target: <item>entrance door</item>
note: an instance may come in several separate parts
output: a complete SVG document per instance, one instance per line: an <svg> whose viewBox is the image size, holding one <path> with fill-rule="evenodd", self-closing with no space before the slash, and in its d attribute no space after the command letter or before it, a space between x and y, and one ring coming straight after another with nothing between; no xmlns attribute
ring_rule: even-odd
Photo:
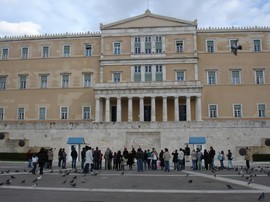
<svg viewBox="0 0 270 202"><path fill-rule="evenodd" d="M116 122L117 120L117 106L112 106L111 109L111 120L112 122Z"/></svg>
<svg viewBox="0 0 270 202"><path fill-rule="evenodd" d="M179 105L179 121L186 121L186 105Z"/></svg>
<svg viewBox="0 0 270 202"><path fill-rule="evenodd" d="M151 121L151 106L144 106L144 121Z"/></svg>

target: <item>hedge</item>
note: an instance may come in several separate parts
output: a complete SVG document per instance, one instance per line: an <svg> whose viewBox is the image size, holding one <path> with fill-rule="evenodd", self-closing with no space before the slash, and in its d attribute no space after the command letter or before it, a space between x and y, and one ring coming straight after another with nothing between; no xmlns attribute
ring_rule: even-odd
<svg viewBox="0 0 270 202"><path fill-rule="evenodd" d="M263 162L268 161L270 161L270 154L253 154L253 161Z"/></svg>
<svg viewBox="0 0 270 202"><path fill-rule="evenodd" d="M27 153L0 153L0 160L3 161L26 161L27 159Z"/></svg>

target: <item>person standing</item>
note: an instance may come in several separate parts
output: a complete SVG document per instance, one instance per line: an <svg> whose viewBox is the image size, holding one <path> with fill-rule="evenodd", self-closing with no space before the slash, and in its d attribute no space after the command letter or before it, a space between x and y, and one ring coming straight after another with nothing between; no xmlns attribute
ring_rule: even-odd
<svg viewBox="0 0 270 202"><path fill-rule="evenodd" d="M43 169L46 161L47 155L47 154L44 148L41 148L37 155L38 159L38 163L40 168L40 175L44 174L43 173Z"/></svg>
<svg viewBox="0 0 270 202"><path fill-rule="evenodd" d="M90 168L90 172L92 175L93 171L93 159L92 148L87 146L86 149L85 163L83 172L84 174L88 174L89 172L89 166Z"/></svg>
<svg viewBox="0 0 270 202"><path fill-rule="evenodd" d="M172 151L173 160L172 160L174 164L174 170L178 169L177 168L178 158L178 152L176 149L173 153Z"/></svg>
<svg viewBox="0 0 270 202"><path fill-rule="evenodd" d="M81 169L85 168L84 167L85 159L86 148L84 147L81 152Z"/></svg>
<svg viewBox="0 0 270 202"><path fill-rule="evenodd" d="M207 150L205 148L204 150L204 159L205 169L208 170L209 166L209 154Z"/></svg>
<svg viewBox="0 0 270 202"><path fill-rule="evenodd" d="M229 149L227 154L228 162L228 170L233 169L233 165L232 161L233 159L232 154L230 150Z"/></svg>
<svg viewBox="0 0 270 202"><path fill-rule="evenodd" d="M63 157L62 159L63 154L63 150L61 147L58 152L58 167L61 168L62 166L62 161Z"/></svg>
<svg viewBox="0 0 270 202"><path fill-rule="evenodd" d="M143 172L143 160L144 156L143 152L141 148L138 148L136 155L137 163L137 168L138 172Z"/></svg>
<svg viewBox="0 0 270 202"><path fill-rule="evenodd" d="M209 153L209 162L210 168L211 170L215 170L214 162L215 152L215 151L211 145Z"/></svg>
<svg viewBox="0 0 270 202"><path fill-rule="evenodd" d="M159 154L159 158L161 170L163 170L165 165L163 156L164 152L162 149L161 152Z"/></svg>
<svg viewBox="0 0 270 202"><path fill-rule="evenodd" d="M32 166L32 160L33 154L31 148L29 151L28 149L27 156L28 164L28 168L31 168Z"/></svg>
<svg viewBox="0 0 270 202"><path fill-rule="evenodd" d="M194 148L191 153L192 167L193 170L196 170L197 165L196 167L197 158L197 154Z"/></svg>
<svg viewBox="0 0 270 202"><path fill-rule="evenodd" d="M165 169L164 172L170 172L170 160L171 156L169 152L168 148L165 148L165 151L163 155Z"/></svg>
<svg viewBox="0 0 270 202"><path fill-rule="evenodd" d="M34 155L33 153L32 160L33 167L31 171L33 175L34 174L35 176L36 172L36 168L38 163L38 157L36 153Z"/></svg>
<svg viewBox="0 0 270 202"><path fill-rule="evenodd" d="M158 154L156 150L155 149L154 147L152 150L152 170L157 170L157 164Z"/></svg>
<svg viewBox="0 0 270 202"><path fill-rule="evenodd" d="M76 163L78 155L78 154L74 146L72 146L71 156L72 158L72 169L76 169L74 170L78 169L76 167Z"/></svg>
<svg viewBox="0 0 270 202"><path fill-rule="evenodd" d="M246 151L245 158L244 158L246 162L246 165L247 169L250 169L250 162L251 158L250 149L247 147L246 146Z"/></svg>
<svg viewBox="0 0 270 202"><path fill-rule="evenodd" d="M203 155L200 149L198 147L196 152L197 156L197 170L201 170L202 168L202 163Z"/></svg>
<svg viewBox="0 0 270 202"><path fill-rule="evenodd" d="M62 148L62 169L66 169L66 159L67 155L64 148Z"/></svg>
<svg viewBox="0 0 270 202"><path fill-rule="evenodd" d="M190 158L190 149L187 143L184 153L185 153L185 158L186 162L189 162Z"/></svg>
<svg viewBox="0 0 270 202"><path fill-rule="evenodd" d="M48 169L52 169L53 155L53 150L54 149L50 148L47 153L48 159Z"/></svg>
<svg viewBox="0 0 270 202"><path fill-rule="evenodd" d="M105 170L111 170L112 166L112 152L109 147L108 147L104 154L105 164Z"/></svg>
<svg viewBox="0 0 270 202"><path fill-rule="evenodd" d="M178 157L177 171L182 171L184 168L183 164L184 162L184 150L183 152L182 148L180 148L178 156Z"/></svg>

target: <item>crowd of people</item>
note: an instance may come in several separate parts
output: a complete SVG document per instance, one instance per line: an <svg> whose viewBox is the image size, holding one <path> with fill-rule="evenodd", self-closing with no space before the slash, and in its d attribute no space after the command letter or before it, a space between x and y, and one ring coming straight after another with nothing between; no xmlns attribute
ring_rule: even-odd
<svg viewBox="0 0 270 202"><path fill-rule="evenodd" d="M77 171L77 164L78 156L80 155L81 162L80 167L85 174L89 173L93 174L93 170L101 170L103 165L105 170L114 170L118 171L127 169L132 170L135 166L138 172L142 172L149 169L154 170L160 169L169 172L171 167L177 171L185 170L187 162L191 162L191 170L218 170L227 169L229 170L234 168L232 151L228 150L226 154L222 151L218 152L217 157L219 164L215 163L216 152L212 146L207 150L205 148L203 152L199 147L191 150L188 144L186 147L170 152L168 148L166 148L158 153L155 148L149 149L143 151L140 147L136 150L133 148L129 151L125 146L122 152L120 150L113 152L109 147L103 154L97 146L95 149L89 146L85 146L82 150L80 154L77 152L74 146L72 146L70 156L72 160L71 163L71 168ZM38 164L40 169L40 174L43 174L43 168L52 169L52 162L54 158L52 148L46 149L42 147L38 153L32 153L30 149L27 155L28 163L28 167L33 169L30 171L35 175L37 166ZM66 169L67 154L64 148L60 148L58 152L58 167L61 169ZM250 153L248 148L246 148L246 152L245 159L247 168L250 168L249 162L250 160ZM228 165L224 166L224 160L227 158ZM173 165L169 165L171 161Z"/></svg>

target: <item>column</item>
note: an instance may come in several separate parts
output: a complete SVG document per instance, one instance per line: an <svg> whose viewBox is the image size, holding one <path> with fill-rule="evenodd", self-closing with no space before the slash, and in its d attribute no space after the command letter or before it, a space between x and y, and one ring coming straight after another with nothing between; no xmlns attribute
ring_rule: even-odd
<svg viewBox="0 0 270 202"><path fill-rule="evenodd" d="M145 65L142 65L141 68L141 81L145 81Z"/></svg>
<svg viewBox="0 0 270 202"><path fill-rule="evenodd" d="M105 122L110 122L110 98L108 97L106 97L105 110Z"/></svg>
<svg viewBox="0 0 270 202"><path fill-rule="evenodd" d="M96 98L95 113L95 120L96 122L100 122L100 98L98 97Z"/></svg>
<svg viewBox="0 0 270 202"><path fill-rule="evenodd" d="M202 121L201 105L201 96L197 96L196 99L196 121Z"/></svg>
<svg viewBox="0 0 270 202"><path fill-rule="evenodd" d="M140 97L140 121L143 122L144 120L144 97Z"/></svg>
<svg viewBox="0 0 270 202"><path fill-rule="evenodd" d="M198 79L198 64L194 64L194 75L195 73L194 78L196 82Z"/></svg>
<svg viewBox="0 0 270 202"><path fill-rule="evenodd" d="M131 76L130 81L133 82L134 82L134 68L135 70L134 66L131 66Z"/></svg>
<svg viewBox="0 0 270 202"><path fill-rule="evenodd" d="M163 120L164 122L168 120L167 113L167 97L163 97Z"/></svg>
<svg viewBox="0 0 270 202"><path fill-rule="evenodd" d="M155 97L151 97L151 121L154 122L156 121L156 110Z"/></svg>
<svg viewBox="0 0 270 202"><path fill-rule="evenodd" d="M174 97L174 109L175 121L179 121L179 102L178 97Z"/></svg>
<svg viewBox="0 0 270 202"><path fill-rule="evenodd" d="M117 97L117 122L121 122L121 116L122 112L121 107L121 97Z"/></svg>
<svg viewBox="0 0 270 202"><path fill-rule="evenodd" d="M191 121L191 109L190 100L190 96L187 96L186 99L186 119L187 121Z"/></svg>
<svg viewBox="0 0 270 202"><path fill-rule="evenodd" d="M155 65L151 65L151 71L152 77L152 81L156 81L156 66Z"/></svg>
<svg viewBox="0 0 270 202"><path fill-rule="evenodd" d="M132 103L133 105L132 101L132 97L128 97L128 122L132 122L133 120L133 106Z"/></svg>

